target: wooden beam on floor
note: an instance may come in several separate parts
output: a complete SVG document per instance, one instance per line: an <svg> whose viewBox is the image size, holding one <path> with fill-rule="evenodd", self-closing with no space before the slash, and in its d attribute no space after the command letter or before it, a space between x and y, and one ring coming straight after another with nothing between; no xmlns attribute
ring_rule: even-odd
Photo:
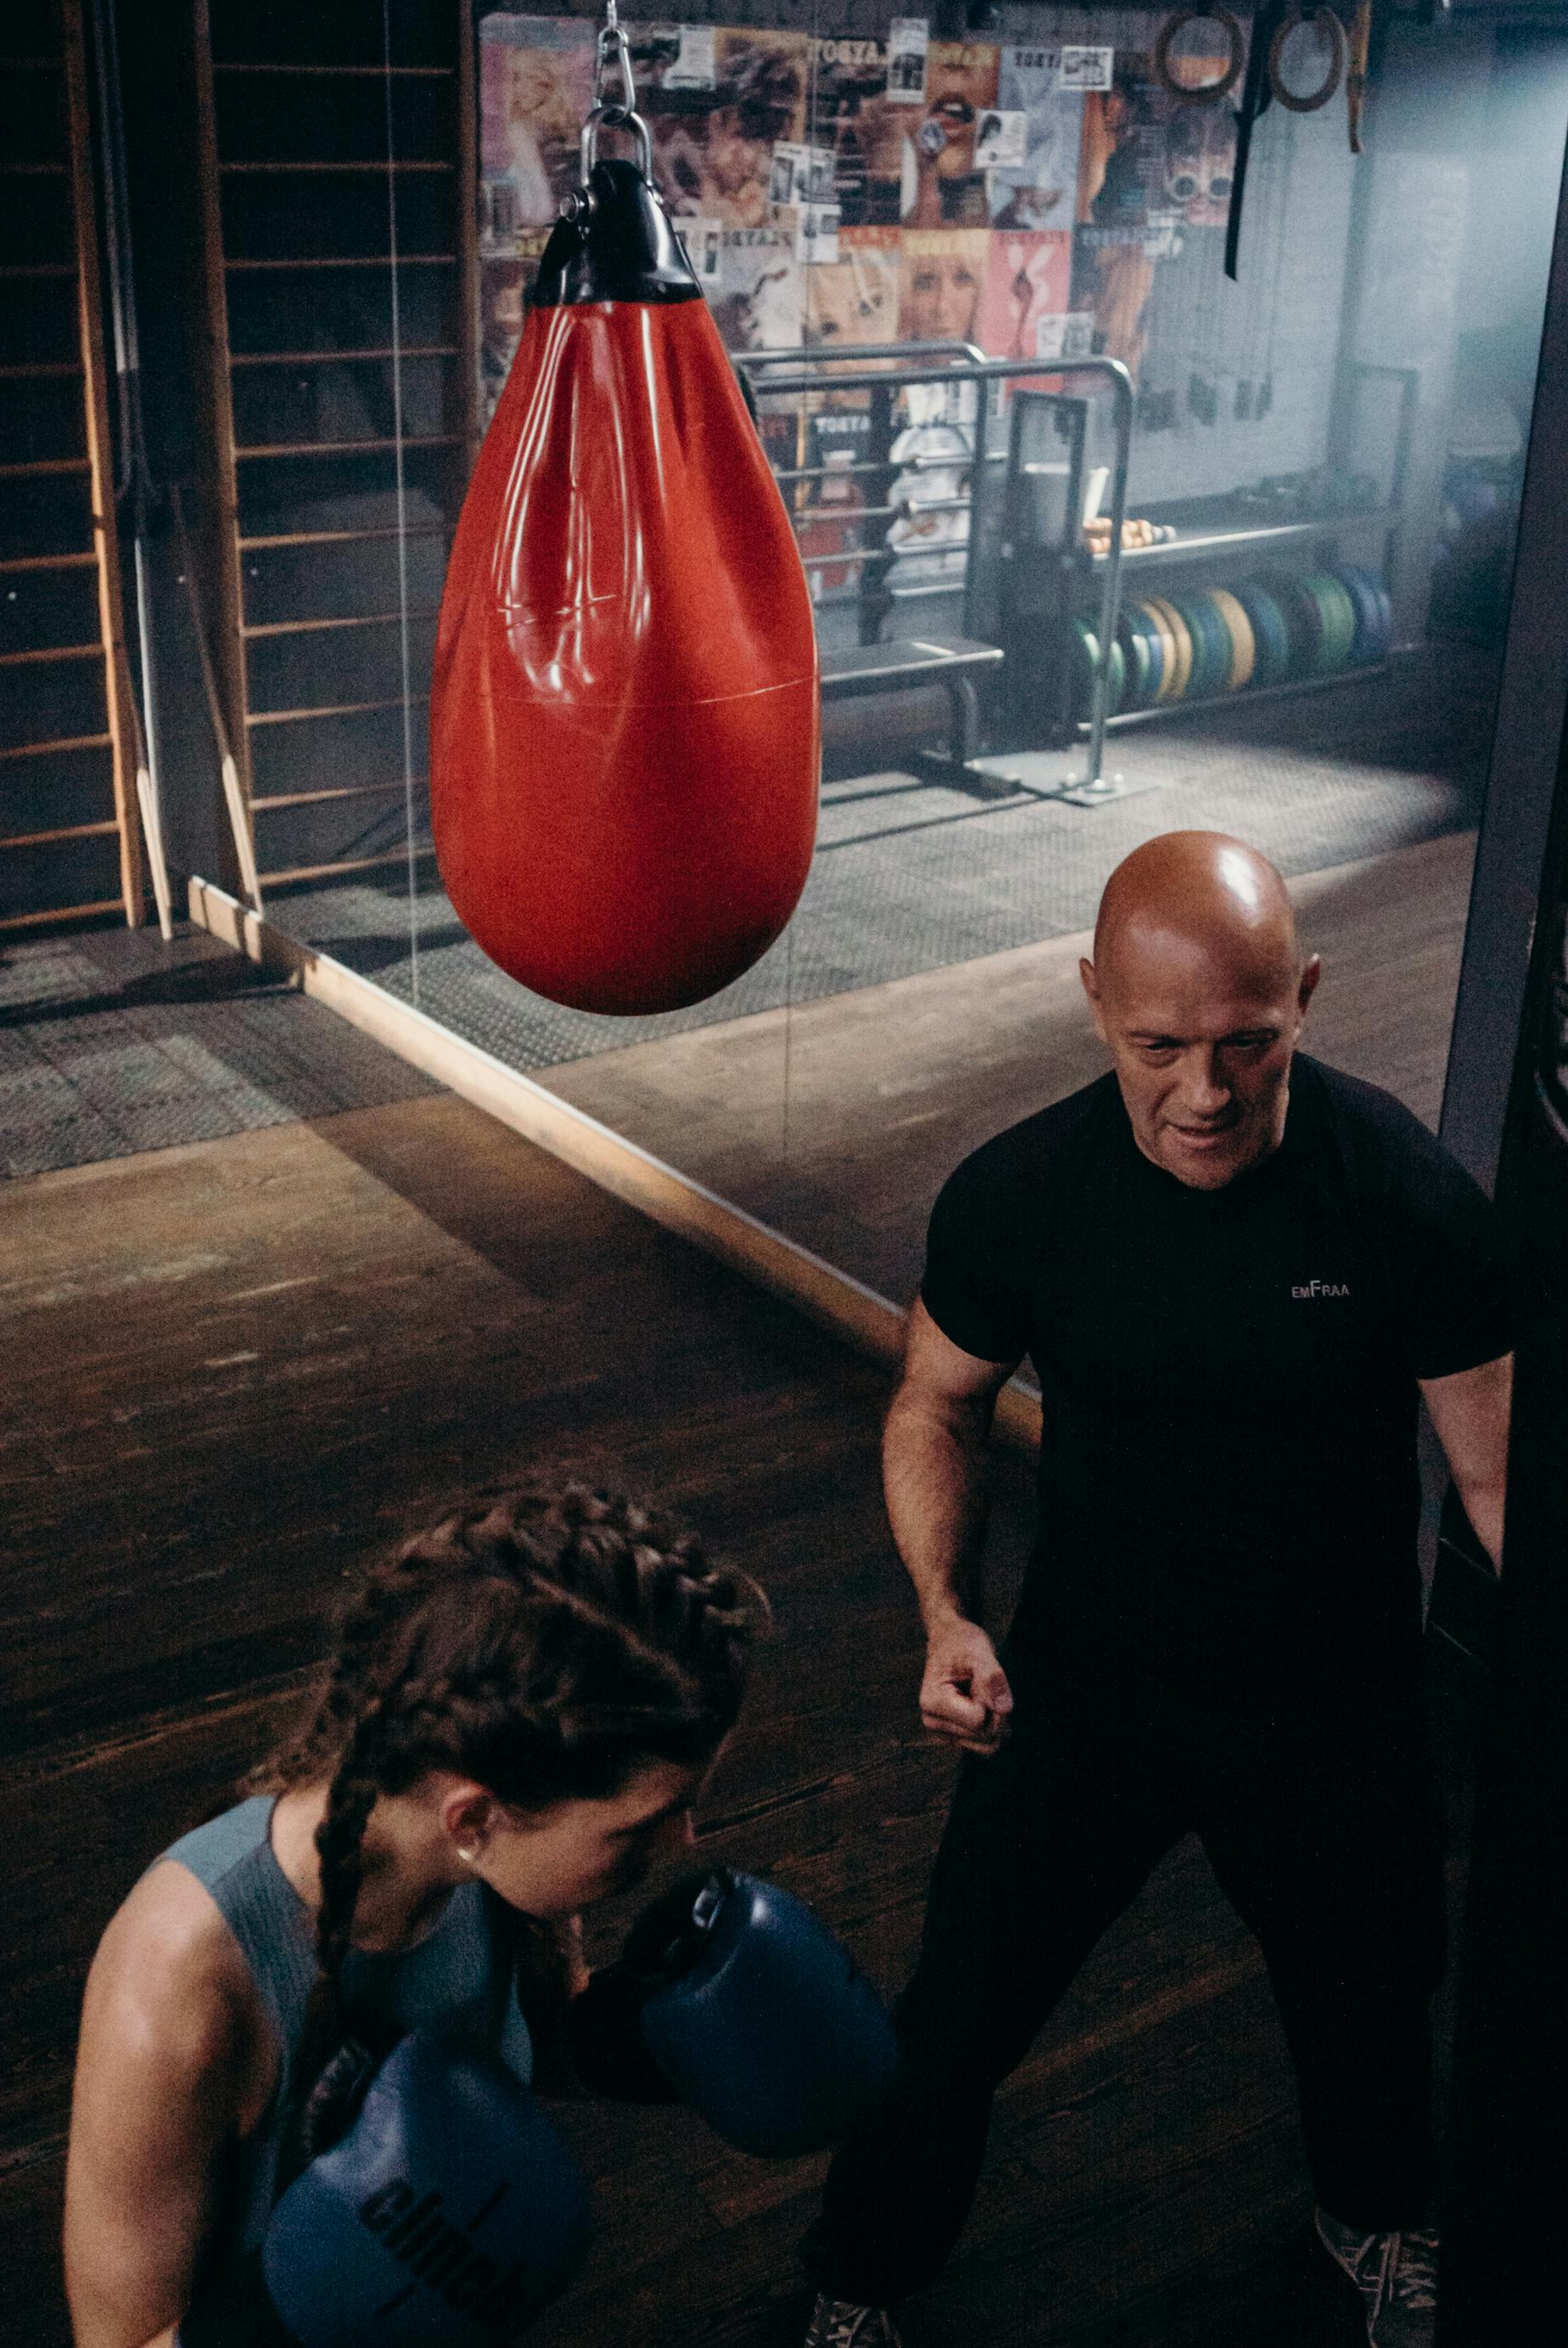
<svg viewBox="0 0 1568 2348"><path fill-rule="evenodd" d="M295 940L204 879L191 878L189 888L190 918L262 966L289 973L305 992L482 1110L571 1165L615 1196L792 1303L820 1325L881 1362L898 1360L904 1314L889 1299L675 1169L333 958ZM1014 1385L999 1398L996 1425L1003 1438L1028 1448L1038 1444L1038 1403L1026 1388Z"/></svg>

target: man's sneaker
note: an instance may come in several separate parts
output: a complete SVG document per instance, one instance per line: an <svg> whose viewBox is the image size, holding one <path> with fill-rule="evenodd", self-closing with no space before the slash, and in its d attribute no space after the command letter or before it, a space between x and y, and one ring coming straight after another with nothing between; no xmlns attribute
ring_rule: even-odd
<svg viewBox="0 0 1568 2348"><path fill-rule="evenodd" d="M903 2348L902 2339L889 2310L838 2300L818 2293L802 2348Z"/></svg>
<svg viewBox="0 0 1568 2348"><path fill-rule="evenodd" d="M1439 2235L1430 2230L1365 2234L1319 2209L1315 2213L1315 2230L1329 2254L1361 2293L1370 2348L1434 2348Z"/></svg>

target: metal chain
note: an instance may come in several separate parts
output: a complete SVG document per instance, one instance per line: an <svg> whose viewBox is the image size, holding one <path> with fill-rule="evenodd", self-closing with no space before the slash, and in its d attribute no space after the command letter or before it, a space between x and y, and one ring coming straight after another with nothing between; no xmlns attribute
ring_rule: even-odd
<svg viewBox="0 0 1568 2348"><path fill-rule="evenodd" d="M617 0L605 0L605 22L597 34L593 95L594 107L606 107L605 119L614 119L611 108L627 115L635 109L636 99L627 36L619 25ZM612 68L620 76L621 96L613 101L606 97L605 81Z"/></svg>
<svg viewBox="0 0 1568 2348"><path fill-rule="evenodd" d="M581 227L593 216L596 201L590 184L597 155L598 132L602 126L630 130L636 143L638 170L651 184L653 177L652 143L647 125L636 110L634 87L627 36L619 25L617 0L605 0L605 21L596 36L592 106L583 126L580 143L580 184L561 201L561 217ZM605 97L606 80L613 69L619 79L620 96L614 100Z"/></svg>

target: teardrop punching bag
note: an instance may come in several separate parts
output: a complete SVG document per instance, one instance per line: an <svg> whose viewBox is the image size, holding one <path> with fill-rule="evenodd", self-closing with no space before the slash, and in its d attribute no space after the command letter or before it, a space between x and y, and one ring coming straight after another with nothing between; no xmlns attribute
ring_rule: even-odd
<svg viewBox="0 0 1568 2348"><path fill-rule="evenodd" d="M455 538L438 630L431 709L431 800L438 868L456 912L483 951L514 979L562 1004L612 1014L670 1011L708 996L750 967L785 927L803 888L813 848L820 754L817 655L810 593L784 506L703 294L646 174L646 132L635 116L645 169L617 158L592 162L575 213L552 231L514 363L475 469Z"/></svg>

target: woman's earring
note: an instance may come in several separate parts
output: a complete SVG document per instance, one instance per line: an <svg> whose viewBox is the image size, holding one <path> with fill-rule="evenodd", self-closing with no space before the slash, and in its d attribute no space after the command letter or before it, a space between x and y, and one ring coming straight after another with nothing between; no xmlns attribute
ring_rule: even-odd
<svg viewBox="0 0 1568 2348"><path fill-rule="evenodd" d="M459 1860L470 1866L476 1863L480 1854L480 1848L476 1845L469 1846L458 1846L456 1854Z"/></svg>

